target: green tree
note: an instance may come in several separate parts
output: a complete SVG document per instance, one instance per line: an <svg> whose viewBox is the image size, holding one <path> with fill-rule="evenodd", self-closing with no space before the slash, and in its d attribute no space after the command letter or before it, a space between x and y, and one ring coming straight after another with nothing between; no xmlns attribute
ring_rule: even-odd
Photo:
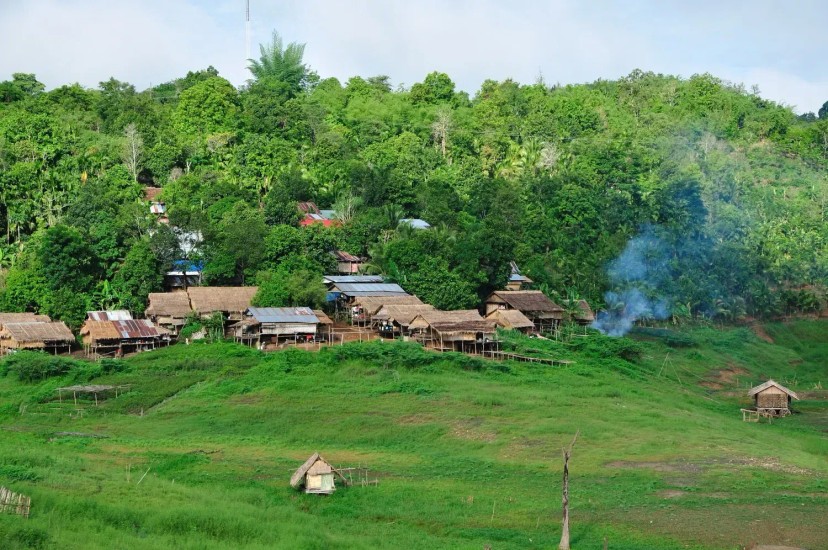
<svg viewBox="0 0 828 550"><path fill-rule="evenodd" d="M303 62L305 44L289 43L286 47L277 31L273 31L270 45L260 45L260 58L256 60L247 60L251 63L248 68L256 81L271 79L283 83L287 86L287 92L290 97L294 96L315 82L315 76Z"/></svg>

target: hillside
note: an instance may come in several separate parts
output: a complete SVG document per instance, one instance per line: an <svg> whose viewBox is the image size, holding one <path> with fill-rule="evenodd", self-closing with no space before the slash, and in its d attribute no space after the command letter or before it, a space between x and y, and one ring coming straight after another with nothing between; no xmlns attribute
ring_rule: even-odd
<svg viewBox="0 0 828 550"><path fill-rule="evenodd" d="M257 284L264 288L260 305L319 305L318 276L336 267L330 251L341 250L367 259L367 270L382 274L440 309L474 308L490 290L503 287L512 261L553 298L586 298L595 306L623 307L630 286L662 305L663 316L733 319L825 310L828 281L827 167L828 119L803 116L707 73L684 78L636 70L620 80L567 85L486 81L473 96L457 91L450 76L436 71L408 88L393 88L390 76L354 77L344 82L318 75L293 55L286 62L281 43L274 41L251 69L251 82L238 90L210 67L143 91L111 77L94 90L71 84L46 91L33 74L18 74L0 85L0 224L6 235L0 249L0 311L39 311L78 327L87 310L120 307L139 313L177 259L202 265L205 284ZM608 272L609 262L644 243L649 270L636 275L624 268ZM306 209L329 210L329 218L300 225ZM414 232L401 219L424 218L434 229ZM147 198L164 203L165 212L152 213ZM182 235L196 236L188 246L182 246Z"/></svg>
<svg viewBox="0 0 828 550"><path fill-rule="evenodd" d="M351 344L310 353L296 350L266 354L231 344L178 345L119 361L88 363L18 353L0 365L0 484L33 497L30 520L0 514L0 545L4 548L484 548L555 548L560 532L561 448L580 430L571 465L573 547L598 549L606 535L613 549L731 549L753 542L824 548L828 462L828 395L825 390L828 323L820 320L763 325L761 339L748 329L637 330L633 338L579 337L567 344L510 335L507 345L523 353L575 361L566 367L494 362L461 355L432 353L402 342ZM378 485L344 487L328 497L296 493L286 484L292 472L315 450L338 466L366 466ZM738 408L747 404L746 387L773 377L799 393L798 414L772 423L743 423ZM55 387L86 383L130 385L128 392L100 403L57 401Z"/></svg>

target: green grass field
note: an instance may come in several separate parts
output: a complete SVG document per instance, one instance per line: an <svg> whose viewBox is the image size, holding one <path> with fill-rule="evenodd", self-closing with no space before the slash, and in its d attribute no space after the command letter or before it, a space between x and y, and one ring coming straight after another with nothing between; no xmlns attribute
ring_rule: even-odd
<svg viewBox="0 0 828 550"><path fill-rule="evenodd" d="M753 542L828 549L828 391L828 323L818 320L764 326L774 343L763 342L748 329L638 330L633 339L577 338L569 345L508 335L506 346L524 354L574 360L566 367L497 362L423 351L416 345L390 342L355 344L312 352L289 351L267 354L231 344L177 346L120 361L44 363L20 355L0 365L0 485L33 497L30 519L0 513L0 548L291 548L554 548L560 536L562 449L580 429L571 464L572 548L601 548L606 536L611 549L735 548ZM327 497L299 493L287 486L291 473L315 450L337 466L364 466L378 485L344 487ZM801 394L796 415L769 423L742 423L739 408L748 404L746 389L770 376ZM57 401L55 387L85 382L132 385L129 392L101 403ZM59 432L81 432L105 437L83 437Z"/></svg>

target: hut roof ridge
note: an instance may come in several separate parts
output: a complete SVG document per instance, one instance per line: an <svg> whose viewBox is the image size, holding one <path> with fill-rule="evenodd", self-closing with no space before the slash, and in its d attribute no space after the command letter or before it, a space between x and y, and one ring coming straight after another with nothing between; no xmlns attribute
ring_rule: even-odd
<svg viewBox="0 0 828 550"><path fill-rule="evenodd" d="M787 394L795 399L800 400L796 393L778 383L771 379L770 379L764 383L754 387L749 390L748 396L753 396L762 391L771 387L775 387Z"/></svg>

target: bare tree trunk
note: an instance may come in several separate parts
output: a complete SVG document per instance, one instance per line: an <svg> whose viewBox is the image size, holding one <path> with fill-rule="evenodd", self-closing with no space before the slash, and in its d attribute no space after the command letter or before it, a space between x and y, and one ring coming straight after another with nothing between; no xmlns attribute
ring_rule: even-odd
<svg viewBox="0 0 828 550"><path fill-rule="evenodd" d="M559 546L559 550L570 550L569 514L569 489L568 485L569 479L568 463L571 456L572 449L576 441L579 434L578 430L568 448L563 448L564 467L563 472L562 506L563 512L561 540Z"/></svg>

